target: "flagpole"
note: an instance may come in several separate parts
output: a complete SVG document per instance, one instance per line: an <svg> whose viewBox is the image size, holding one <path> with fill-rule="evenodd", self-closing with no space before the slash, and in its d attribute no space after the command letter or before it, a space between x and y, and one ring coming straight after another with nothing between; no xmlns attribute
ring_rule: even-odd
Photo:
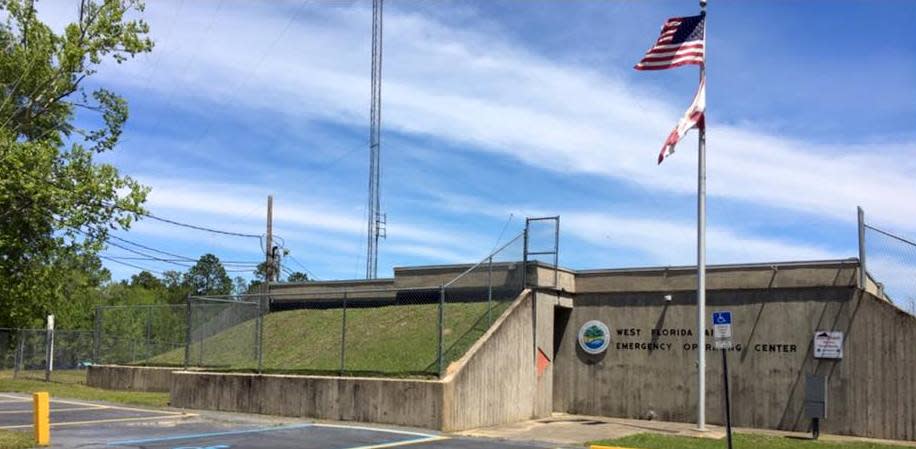
<svg viewBox="0 0 916 449"><path fill-rule="evenodd" d="M705 309L706 297L706 244L705 240L706 234L706 158L705 111L704 114L704 126L698 128L698 191L697 214L697 309L698 349L697 353L698 385L697 429L705 432L706 367ZM704 63L700 67L700 78L701 84L705 78L705 55L709 53L706 44L706 31L708 27L708 22L704 28ZM706 15L706 8L707 0L700 0L701 15Z"/></svg>

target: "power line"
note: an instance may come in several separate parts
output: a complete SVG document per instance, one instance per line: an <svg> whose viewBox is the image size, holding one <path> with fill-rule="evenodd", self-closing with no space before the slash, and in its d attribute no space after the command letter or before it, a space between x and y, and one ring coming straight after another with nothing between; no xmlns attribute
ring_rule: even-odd
<svg viewBox="0 0 916 449"><path fill-rule="evenodd" d="M169 219L159 217L147 212L141 212L140 215L162 222L191 229L219 234L232 236L253 238L262 239L261 235L241 233L237 232L220 230L203 226L184 223Z"/></svg>
<svg viewBox="0 0 916 449"><path fill-rule="evenodd" d="M109 237L152 251L178 258L179 259L169 259L156 256L110 241L106 241L106 244L119 248L142 257L136 258L128 258L112 255L99 255L109 260L115 261L130 260L143 260L167 263L185 268L190 268L194 266L191 262L195 262L198 260L192 258L160 250L125 239L110 234ZM239 261L220 261L226 271L235 273L246 272L251 272L255 270L258 264L257 262ZM88 236L93 236L89 233L76 228L77 232L81 233ZM146 269L142 267L134 266L135 268Z"/></svg>
<svg viewBox="0 0 916 449"><path fill-rule="evenodd" d="M101 201L102 205L108 207L135 214L155 220L181 227L224 235L251 238L255 238L260 240L262 236L258 234L250 234L231 231L227 231L204 226L181 222L166 218L157 216L149 212L131 210L114 203L107 201ZM70 193L72 189L66 189L55 184L49 180L42 178L32 177L31 179L45 184L50 187L60 191Z"/></svg>
<svg viewBox="0 0 916 449"><path fill-rule="evenodd" d="M141 266L126 262L121 261L106 255L99 255L100 258L108 260L112 262L138 269L160 275L161 276L165 274L160 271Z"/></svg>
<svg viewBox="0 0 916 449"><path fill-rule="evenodd" d="M115 257L121 260L152 260L164 262L182 262L186 260L182 259L163 259L146 256L130 256L110 255L109 253L108 257ZM249 267L256 268L258 263L243 261L227 261L219 260L220 264L227 266Z"/></svg>
<svg viewBox="0 0 916 449"><path fill-rule="evenodd" d="M141 244L132 241L113 235L109 235L109 237L135 246L161 254L181 259L185 261L189 261L193 262L197 260L196 259L165 251L160 250Z"/></svg>
<svg viewBox="0 0 916 449"><path fill-rule="evenodd" d="M129 248L129 247L112 242L108 241L106 244L114 246L132 253L146 257L150 260L155 261L161 262L168 263L186 268L193 267L190 264L171 261L170 259L161 258L144 253L140 251Z"/></svg>
<svg viewBox="0 0 916 449"><path fill-rule="evenodd" d="M316 276L305 266L305 265L298 261L295 257L290 254L290 255L285 256L287 257L296 264L300 267L309 275L311 279L316 280L321 280Z"/></svg>

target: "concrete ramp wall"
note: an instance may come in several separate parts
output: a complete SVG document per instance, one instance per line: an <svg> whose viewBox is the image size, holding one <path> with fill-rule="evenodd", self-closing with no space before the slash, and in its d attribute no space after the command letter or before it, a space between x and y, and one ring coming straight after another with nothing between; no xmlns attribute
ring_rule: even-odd
<svg viewBox="0 0 916 449"><path fill-rule="evenodd" d="M536 415L537 383L533 346L532 317L532 295L527 295L514 303L484 337L479 340L464 357L453 365L445 379L443 422L442 430L453 431L508 423L530 419Z"/></svg>

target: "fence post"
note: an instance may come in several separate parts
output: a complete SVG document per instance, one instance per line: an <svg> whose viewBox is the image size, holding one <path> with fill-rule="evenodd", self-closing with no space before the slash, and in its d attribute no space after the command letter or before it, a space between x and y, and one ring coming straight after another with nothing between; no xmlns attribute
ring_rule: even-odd
<svg viewBox="0 0 916 449"><path fill-rule="evenodd" d="M259 295L257 306L258 310L257 319L256 354L257 354L257 373L261 375L263 368L263 352L264 318L264 298ZM268 299L268 305L269 303L269 296Z"/></svg>
<svg viewBox="0 0 916 449"><path fill-rule="evenodd" d="M143 354L144 358L148 358L151 354L150 347L152 336L152 309L153 305L146 305L147 312L146 321L146 337Z"/></svg>
<svg viewBox="0 0 916 449"><path fill-rule="evenodd" d="M189 367L190 361L191 333L192 335L192 317L191 298L189 294L186 300L186 326L185 349L185 356L184 367L186 371Z"/></svg>
<svg viewBox="0 0 916 449"><path fill-rule="evenodd" d="M554 241L554 269L555 273L554 280L554 287L559 291L559 267L558 263L559 251L559 236L560 218L559 214L556 218L556 223Z"/></svg>
<svg viewBox="0 0 916 449"><path fill-rule="evenodd" d="M45 346L46 358L45 362L46 366L45 373L45 381L49 383L53 366L53 358L54 354L53 350L54 342L54 315L48 315L47 330L46 329Z"/></svg>
<svg viewBox="0 0 916 449"><path fill-rule="evenodd" d="M438 312L438 338L437 361L437 370L440 378L442 377L444 365L444 337L443 333L444 327L444 317L445 295L445 289L444 285L440 287L440 298Z"/></svg>
<svg viewBox="0 0 916 449"><path fill-rule="evenodd" d="M858 240L859 266L858 287L864 290L866 287L867 276L866 267L865 233L864 211L861 206L857 206L858 226Z"/></svg>
<svg viewBox="0 0 916 449"><path fill-rule="evenodd" d="M345 371L345 363L346 341L347 317L347 303L348 295L345 290L343 293L343 300L342 323L340 346L340 364L339 369L341 376Z"/></svg>
<svg viewBox="0 0 916 449"><path fill-rule="evenodd" d="M488 302L487 317L488 329L492 322L493 295L492 276L492 254L488 259Z"/></svg>
<svg viewBox="0 0 916 449"><path fill-rule="evenodd" d="M22 329L18 329L17 332L18 341L17 344L17 350L15 358L15 364L13 378L16 379L21 368L23 362L24 342L24 334Z"/></svg>
<svg viewBox="0 0 916 449"><path fill-rule="evenodd" d="M522 279L522 289L524 290L528 286L527 282L528 260L528 235L529 219L526 219L526 225L523 231L523 256Z"/></svg>
<svg viewBox="0 0 916 449"><path fill-rule="evenodd" d="M95 311L94 329L93 338L93 363L101 363L100 356L101 323L102 319L101 314L102 313L101 306L96 306Z"/></svg>

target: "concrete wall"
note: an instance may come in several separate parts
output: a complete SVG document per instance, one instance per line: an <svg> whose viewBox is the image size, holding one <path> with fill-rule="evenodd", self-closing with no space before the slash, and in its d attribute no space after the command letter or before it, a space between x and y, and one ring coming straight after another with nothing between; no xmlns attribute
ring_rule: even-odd
<svg viewBox="0 0 916 449"><path fill-rule="evenodd" d="M112 390L128 390L152 392L168 392L170 388L171 374L177 368L123 366L109 365L95 365L89 367L87 375L87 386Z"/></svg>
<svg viewBox="0 0 916 449"><path fill-rule="evenodd" d="M526 420L533 417L549 415L553 410L538 408L538 380L533 353L532 311L533 295L525 295L522 299L515 302L497 321L488 333L473 346L463 358L450 367L450 374L445 377L445 406L442 430L454 431Z"/></svg>
<svg viewBox="0 0 916 449"><path fill-rule="evenodd" d="M439 381L425 380L340 377L208 373L180 371L174 373L171 391L171 405L175 407L336 420L370 422L440 429L442 421L443 384Z"/></svg>
<svg viewBox="0 0 916 449"><path fill-rule="evenodd" d="M916 362L916 348L906 343L916 337L916 319L878 298L850 286L846 286L807 288L729 289L712 290L707 293L709 311L720 309L732 310L734 341L740 346L727 353L732 387L733 423L738 426L806 431L809 423L803 416L804 381L806 372L829 376L829 417L821 423L823 432L912 440L916 434ZM695 330L695 296L694 292L664 290L631 292L581 293L575 297L573 310L558 347L554 378L554 407L559 412L647 419L651 414L661 420L694 422L696 406ZM710 347L707 353L707 421L720 424L724 419L721 373L721 354ZM610 347L602 356L589 356L579 349L576 339L579 327L591 318L603 321L612 331ZM840 361L814 360L812 353L813 334L816 330L836 330L845 332L845 358ZM778 278L785 272L781 269L765 281L759 272L743 273L750 278L744 283L785 281L788 286L811 281L811 277ZM823 270L809 274L823 282L829 277ZM720 285L735 285L724 277L717 280ZM662 297L671 293L674 299L668 304ZM845 279L845 269L840 269L838 279ZM671 285L687 282L674 278Z"/></svg>

